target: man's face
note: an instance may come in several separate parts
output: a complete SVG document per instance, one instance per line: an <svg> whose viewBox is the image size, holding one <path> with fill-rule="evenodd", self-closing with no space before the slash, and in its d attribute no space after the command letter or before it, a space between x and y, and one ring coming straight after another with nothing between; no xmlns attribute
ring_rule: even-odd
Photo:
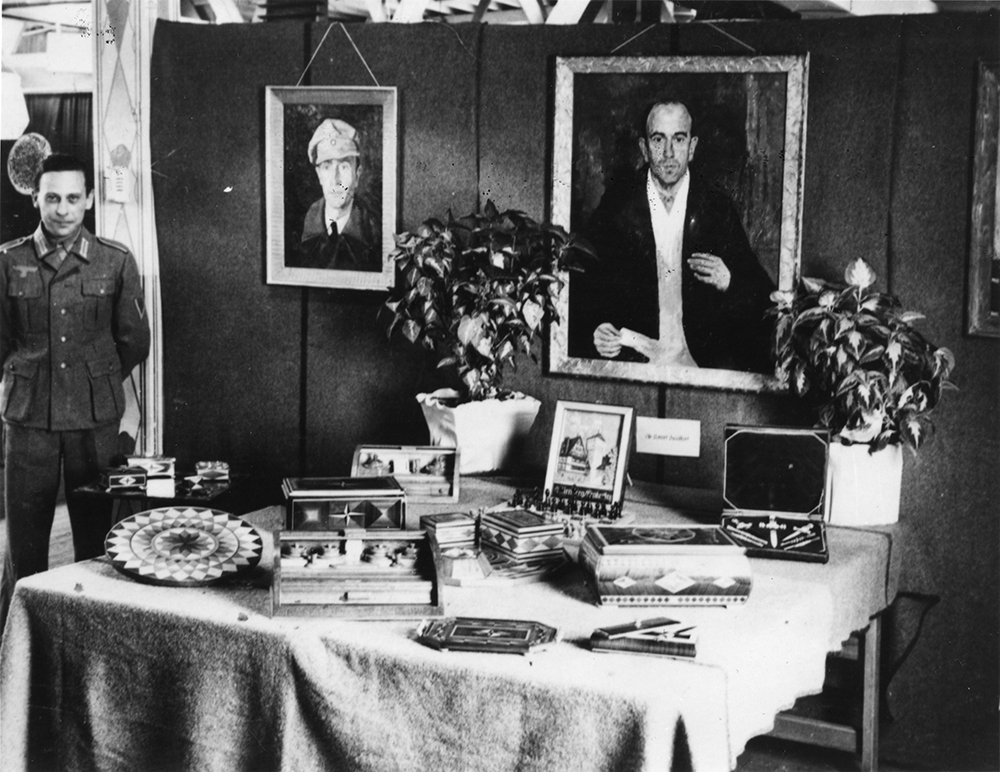
<svg viewBox="0 0 1000 772"><path fill-rule="evenodd" d="M640 140L640 148L643 156L657 182L664 187L671 187L681 180L694 156L698 137L691 137L691 118L686 108L679 104L662 104L655 106L648 117L646 127L646 137Z"/></svg>
<svg viewBox="0 0 1000 772"><path fill-rule="evenodd" d="M358 180L360 178L361 170L357 157L352 157L337 159L325 159L316 163L316 170L328 207L334 210L341 210L350 206L354 199Z"/></svg>
<svg viewBox="0 0 1000 772"><path fill-rule="evenodd" d="M75 236L82 226L85 212L93 206L93 191L87 192L85 176L79 171L45 172L40 178L38 191L33 192L33 204L39 210L42 222L47 231L59 241Z"/></svg>

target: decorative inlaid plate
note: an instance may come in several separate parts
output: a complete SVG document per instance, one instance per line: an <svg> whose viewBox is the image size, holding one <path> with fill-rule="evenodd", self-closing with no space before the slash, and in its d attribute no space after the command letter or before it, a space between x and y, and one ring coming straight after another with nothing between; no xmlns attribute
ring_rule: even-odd
<svg viewBox="0 0 1000 772"><path fill-rule="evenodd" d="M106 552L114 567L131 578L154 584L174 586L204 586L251 569L259 563L262 550L262 539L254 528L233 515L219 510L196 507L164 507L138 513L118 523L106 536Z"/></svg>

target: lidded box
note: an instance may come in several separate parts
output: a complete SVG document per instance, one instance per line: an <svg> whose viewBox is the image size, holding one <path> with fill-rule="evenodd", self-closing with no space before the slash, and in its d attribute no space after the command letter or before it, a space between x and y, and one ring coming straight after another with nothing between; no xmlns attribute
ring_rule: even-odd
<svg viewBox="0 0 1000 772"><path fill-rule="evenodd" d="M428 534L432 534L440 546L467 545L474 546L476 537L476 521L471 515L456 512L426 515L420 517L420 525Z"/></svg>
<svg viewBox="0 0 1000 772"><path fill-rule="evenodd" d="M824 521L828 515L828 468L829 432L825 429L728 425L725 430L724 510L721 523L724 530L746 549L749 556L827 562L828 556Z"/></svg>
<svg viewBox="0 0 1000 772"><path fill-rule="evenodd" d="M152 478L158 477L163 478L173 478L175 475L175 467L176 459L173 457L161 456L127 456L127 462L129 467L140 467L146 471L147 477Z"/></svg>
<svg viewBox="0 0 1000 772"><path fill-rule="evenodd" d="M491 549L519 563L528 563L546 561L562 556L564 526L557 522L551 522L541 515L522 509L513 509L487 512L482 515L480 521L480 546L484 549Z"/></svg>
<svg viewBox="0 0 1000 772"><path fill-rule="evenodd" d="M347 477L287 478L283 480L282 488L286 498L286 530L338 531L347 528L380 529L405 529L406 496L404 490L392 476L359 478Z"/></svg>
<svg viewBox="0 0 1000 772"><path fill-rule="evenodd" d="M637 606L708 605L725 605L745 603L752 588L751 568L744 549L718 526L690 525L591 525L581 545L580 559L601 604Z"/></svg>
<svg viewBox="0 0 1000 772"><path fill-rule="evenodd" d="M108 491L145 489L147 482L147 473L144 468L137 466L121 466L102 469L100 473L100 482Z"/></svg>

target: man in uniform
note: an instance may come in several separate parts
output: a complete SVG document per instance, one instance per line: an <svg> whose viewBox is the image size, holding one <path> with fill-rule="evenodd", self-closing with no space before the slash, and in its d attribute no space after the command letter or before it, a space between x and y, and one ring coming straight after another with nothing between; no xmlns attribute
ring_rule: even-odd
<svg viewBox="0 0 1000 772"><path fill-rule="evenodd" d="M42 220L33 235L0 246L0 414L4 423L5 489L7 538L0 595L0 626L5 619L16 580L48 569L49 542L61 471L71 523L76 561L104 555L104 539L111 525L111 503L88 501L73 494L75 488L95 480L118 452L119 424L125 404L123 380L149 354L150 336L137 264L126 246L92 235L83 225L84 213L93 206L93 188L88 168L73 156L54 154L45 159L35 179L33 200Z"/></svg>
<svg viewBox="0 0 1000 772"><path fill-rule="evenodd" d="M380 218L374 215L357 196L358 183L364 171L355 128L341 119L325 119L316 130L308 147L308 156L315 169L324 196L312 204L305 217L298 253L286 256L286 266L313 268L378 272L382 270L382 258Z"/></svg>

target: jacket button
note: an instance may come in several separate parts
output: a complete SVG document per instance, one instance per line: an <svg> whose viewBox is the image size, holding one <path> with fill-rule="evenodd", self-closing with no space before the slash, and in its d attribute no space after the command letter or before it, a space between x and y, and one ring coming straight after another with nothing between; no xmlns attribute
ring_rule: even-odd
<svg viewBox="0 0 1000 772"><path fill-rule="evenodd" d="M60 310L60 314L64 316L67 312L65 308L64 308Z"/></svg>
<svg viewBox="0 0 1000 772"><path fill-rule="evenodd" d="M66 336L61 336L60 339L60 341L65 343L67 339Z"/></svg>
<svg viewBox="0 0 1000 772"><path fill-rule="evenodd" d="M59 364L61 369L65 369L67 366L68 365L64 362Z"/></svg>

